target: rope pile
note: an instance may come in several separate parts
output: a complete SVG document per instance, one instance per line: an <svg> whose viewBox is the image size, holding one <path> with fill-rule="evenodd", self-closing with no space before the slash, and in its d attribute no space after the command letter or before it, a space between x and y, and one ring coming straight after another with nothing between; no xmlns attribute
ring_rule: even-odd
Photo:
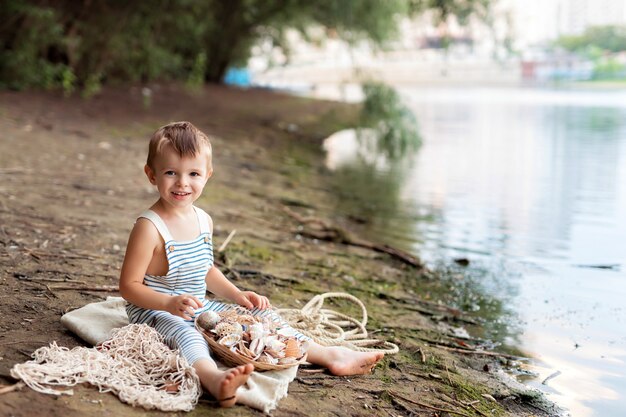
<svg viewBox="0 0 626 417"><path fill-rule="evenodd" d="M353 350L366 352L379 351L388 354L396 354L399 350L398 346L390 342L369 338L366 326L368 318L365 306L359 299L349 294L332 292L318 295L314 297L301 309L278 309L277 313L289 323L293 328L310 337L316 342L323 346L343 346ZM329 298L337 298L350 300L360 307L362 315L360 320L332 310L322 308L324 301Z"/></svg>
<svg viewBox="0 0 626 417"><path fill-rule="evenodd" d="M161 335L154 329L144 324L133 324L114 330L111 338L95 348L78 347L71 349L60 347L54 341L50 346L37 349L33 354L34 360L21 364L16 364L11 371L12 376L20 379L32 389L38 392L55 395L72 395L73 390L57 390L50 386L73 386L85 382L98 387L100 392L113 392L125 403L150 409L158 409L164 411L192 411L201 394L200 383L195 371L184 358L165 345ZM169 392L168 387L174 387L176 392Z"/></svg>

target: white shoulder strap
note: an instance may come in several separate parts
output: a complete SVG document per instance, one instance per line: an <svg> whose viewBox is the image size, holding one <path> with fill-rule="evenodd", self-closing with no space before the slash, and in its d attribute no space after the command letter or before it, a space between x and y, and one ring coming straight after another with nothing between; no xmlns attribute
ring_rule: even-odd
<svg viewBox="0 0 626 417"><path fill-rule="evenodd" d="M200 208L193 206L196 211L201 231L201 233L207 233L212 234L212 221L209 215L205 211Z"/></svg>
<svg viewBox="0 0 626 417"><path fill-rule="evenodd" d="M146 218L152 222L159 232L163 238L165 243L167 243L173 240L168 228L158 214L151 210L147 210L138 217L142 218Z"/></svg>

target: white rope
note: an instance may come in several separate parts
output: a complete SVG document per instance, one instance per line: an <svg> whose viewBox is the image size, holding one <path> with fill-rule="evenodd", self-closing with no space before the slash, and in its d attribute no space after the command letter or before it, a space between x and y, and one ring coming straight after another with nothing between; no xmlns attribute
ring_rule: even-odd
<svg viewBox="0 0 626 417"><path fill-rule="evenodd" d="M85 382L98 387L100 392L114 392L122 401L135 406L141 406L147 409L158 409L164 411L192 411L201 394L201 386L195 371L182 356L165 345L161 335L154 329L144 324L132 324L113 331L111 339L94 348L77 347L70 350L64 347L58 347L55 341L48 347L39 348L33 354L34 360L21 364L16 364L11 371L12 376L20 379L32 389L38 392L55 395L73 395L73 390L57 390L54 386L73 386ZM166 387L176 387L176 392L167 392Z"/></svg>
<svg viewBox="0 0 626 417"><path fill-rule="evenodd" d="M390 342L369 338L366 328L368 318L367 311L364 305L358 298L346 293L331 292L318 295L314 297L301 309L278 309L277 313L289 323L293 328L310 337L316 342L324 346L344 346L353 350L369 352L378 351L393 355L399 351L398 346ZM339 298L351 300L360 307L362 318L358 320L347 315L328 309L322 309L324 301L329 298ZM381 344L383 347L373 347Z"/></svg>

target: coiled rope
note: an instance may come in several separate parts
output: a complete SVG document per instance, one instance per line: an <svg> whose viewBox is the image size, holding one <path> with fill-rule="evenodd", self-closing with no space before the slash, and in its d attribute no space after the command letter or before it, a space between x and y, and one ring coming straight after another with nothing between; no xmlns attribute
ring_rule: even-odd
<svg viewBox="0 0 626 417"><path fill-rule="evenodd" d="M346 293L336 292L330 292L315 296L301 309L277 309L277 313L295 329L310 337L316 342L323 346L343 346L356 351L371 352L383 352L387 354L394 354L399 351L399 347L391 342L370 338L366 328L368 317L367 310L363 303L356 297ZM333 310L322 308L325 299L337 298L350 300L360 307L362 315L360 320L354 318L342 313Z"/></svg>

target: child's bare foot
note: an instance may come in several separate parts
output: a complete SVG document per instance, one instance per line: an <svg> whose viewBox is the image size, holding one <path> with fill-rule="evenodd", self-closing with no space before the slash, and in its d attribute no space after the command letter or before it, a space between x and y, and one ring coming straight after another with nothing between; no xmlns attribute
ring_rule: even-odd
<svg viewBox="0 0 626 417"><path fill-rule="evenodd" d="M232 407L236 402L236 390L247 381L254 368L252 364L247 364L232 368L222 372L220 376L209 383L209 391L218 401L221 407Z"/></svg>
<svg viewBox="0 0 626 417"><path fill-rule="evenodd" d="M328 352L328 361L326 366L332 374L339 376L367 374L371 372L375 365L384 357L384 353L380 352L357 352L341 347L331 347Z"/></svg>

